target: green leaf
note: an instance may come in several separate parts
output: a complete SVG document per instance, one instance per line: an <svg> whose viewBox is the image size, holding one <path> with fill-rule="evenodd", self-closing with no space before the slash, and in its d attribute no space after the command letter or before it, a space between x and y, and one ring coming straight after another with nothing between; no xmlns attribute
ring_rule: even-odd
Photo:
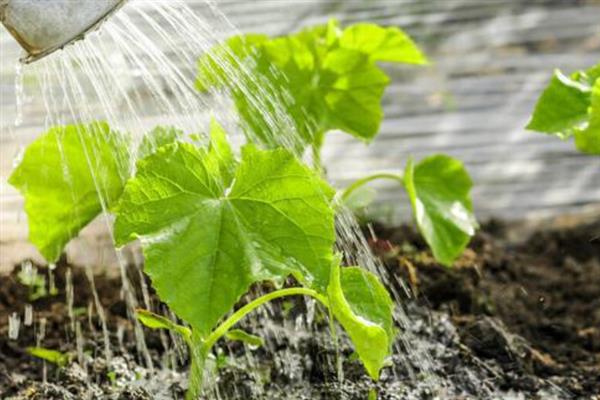
<svg viewBox="0 0 600 400"><path fill-rule="evenodd" d="M137 175L129 181L118 207L115 228L116 240L120 245L139 237L145 256L145 267L160 297L201 336L207 335L214 326L233 306L255 281L280 280L291 273L306 283L322 288L327 286L335 236L331 200L334 192L317 174L306 167L286 150L263 151L250 146L244 147L231 189L205 151L190 144L176 143L159 149L157 153L139 162Z"/></svg>
<svg viewBox="0 0 600 400"><path fill-rule="evenodd" d="M163 329L172 331L178 333L184 337L184 339L188 340L191 338L192 334L191 330L184 326L177 324L169 319L159 315L146 310L138 309L136 312L136 316L139 321L145 326L151 329Z"/></svg>
<svg viewBox="0 0 600 400"><path fill-rule="evenodd" d="M143 158L153 153L160 147L183 139L184 135L183 131L173 127L158 126L144 136L138 148L138 158Z"/></svg>
<svg viewBox="0 0 600 400"><path fill-rule="evenodd" d="M371 378L377 380L386 360L391 355L391 346L395 337L392 314L394 306L388 292L374 274L357 267L341 268L337 266L332 269L332 275L328 292L331 310L336 318L348 333L361 360Z"/></svg>
<svg viewBox="0 0 600 400"><path fill-rule="evenodd" d="M49 362L56 365L61 368L66 367L70 362L71 356L68 354L53 350L40 347L27 347L26 350L28 354L35 357Z"/></svg>
<svg viewBox="0 0 600 400"><path fill-rule="evenodd" d="M251 334L239 329L233 329L229 331L225 335L228 340L235 341L240 341L245 343L253 347L260 347L264 345L264 341L261 337Z"/></svg>
<svg viewBox="0 0 600 400"><path fill-rule="evenodd" d="M217 86L225 83L230 89L237 109L250 140L258 140L270 147L280 146L279 132L274 132L273 122L269 117L277 111L274 105L279 104L285 107L293 127L298 133L299 147L315 144L323 132L339 129L366 141L371 140L378 132L383 115L381 103L385 88L389 83L389 78L374 62L383 61L422 64L427 61L411 40L397 28L384 28L370 24L359 24L342 31L333 19L328 25L322 25L303 30L295 34L277 38L233 37L224 47L230 46L230 52L244 59L233 64L231 68L246 68L250 73L244 78L226 82L222 78ZM223 51L223 47L218 47L213 51ZM201 70L199 76L207 75ZM213 79L203 79L210 83Z"/></svg>
<svg viewBox="0 0 600 400"><path fill-rule="evenodd" d="M420 50L405 32L395 27L390 27L386 28L375 24L365 23L359 23L351 26L345 29L340 39L340 46L347 49L359 51L369 56L370 60L374 62L379 61L403 63L416 64L425 64L428 62L426 58Z"/></svg>
<svg viewBox="0 0 600 400"><path fill-rule="evenodd" d="M98 122L87 125L71 125L52 128L27 147L22 160L9 178L9 183L19 190L25 198L25 210L28 216L30 241L36 246L49 263L57 261L65 246L84 227L103 211L104 207L111 208L120 196L129 175L129 142L123 135L110 129L107 124Z"/></svg>
<svg viewBox="0 0 600 400"><path fill-rule="evenodd" d="M368 56L356 51L343 49L329 52L323 63L322 89L320 95L326 102L326 112L321 117L324 122L324 126L330 130L340 129L362 140L369 141L375 137L379 130L383 115L381 101L385 88L389 84L389 79L385 73L370 62Z"/></svg>
<svg viewBox="0 0 600 400"><path fill-rule="evenodd" d="M463 251L477 228L477 223L473 214L471 200L469 194L472 184L470 177L460 161L444 155L434 155L423 160L415 166L412 160L407 163L404 179L404 184L410 198L415 219L421 233L431 249L436 259L443 264L449 266Z"/></svg>
<svg viewBox="0 0 600 400"><path fill-rule="evenodd" d="M584 123L587 118L590 99L590 91L589 87L583 84L563 75L559 70L556 70L553 78L539 99L531 120L527 126L528 129L550 134L554 134L564 139L570 137L573 133L574 129Z"/></svg>

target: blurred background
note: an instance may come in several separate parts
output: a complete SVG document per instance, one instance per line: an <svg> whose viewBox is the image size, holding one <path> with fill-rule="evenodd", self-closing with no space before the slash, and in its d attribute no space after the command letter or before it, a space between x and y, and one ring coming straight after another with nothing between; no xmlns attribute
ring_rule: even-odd
<svg viewBox="0 0 600 400"><path fill-rule="evenodd" d="M402 169L410 154L417 159L438 152L447 153L464 161L475 183L473 195L475 209L480 221L495 217L507 220L528 220L565 215L591 215L600 212L600 158L580 155L571 143L524 130L536 100L556 67L568 72L586 68L600 61L600 0L223 0L211 2L232 24L217 26L218 34L224 38L235 33L234 26L241 31L279 35L336 18L344 24L365 21L401 27L424 49L432 62L431 66L423 68L396 66L386 68L393 79L384 99L385 121L376 140L368 146L344 134L331 134L326 142L324 160L330 179L339 187L370 172ZM6 30L0 29L0 270L26 257L37 257L34 249L26 242L27 229L21 196L5 182L11 171L14 159L25 146L45 130L46 114L42 99L35 90L39 77L26 73L17 81L18 60L21 50ZM69 248L70 256L109 264L112 252L101 226L92 226ZM369 211L375 215L396 222L411 219L399 185L381 181L375 205ZM187 0L199 14L204 13L208 2L201 0ZM150 114L146 116L149 127L161 118ZM135 85L135 79L124 73L119 76ZM21 103L22 115L18 115L17 103ZM130 0L141 4L152 0ZM17 96L22 81L23 93ZM138 21L137 26L144 27L144 21Z"/></svg>

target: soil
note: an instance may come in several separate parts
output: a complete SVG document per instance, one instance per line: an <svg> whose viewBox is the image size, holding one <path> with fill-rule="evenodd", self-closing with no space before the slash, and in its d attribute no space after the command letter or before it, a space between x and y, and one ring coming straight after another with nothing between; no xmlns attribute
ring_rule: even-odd
<svg viewBox="0 0 600 400"><path fill-rule="evenodd" d="M384 263L384 279L400 293L405 289L398 278L409 283L411 295L402 308L410 320L404 318L391 366L384 369L379 383L371 382L354 356L348 341L343 335L337 348L330 336L325 312L300 298L277 302L263 314L245 320L242 327L264 338L265 345L255 350L237 342L220 343L209 371L206 398L238 399L600 399L600 218L570 228L542 229L517 242L508 238L512 228L494 220L484 226L452 269L437 264L416 232L408 226L390 228L376 223L366 228L374 252ZM16 266L11 275L0 278L0 399L116 399L182 399L185 390L186 350L177 339L164 332L144 330L147 355L141 350L124 302L120 276L99 272L92 279L90 271L61 261L53 272L57 292L35 300L18 275L23 266ZM63 369L28 355L27 346L39 346L69 354L70 362ZM8 318L14 313L22 318L18 340L9 339ZM147 302L164 311L150 288L146 297L140 289L137 299L141 305ZM32 326L22 326L26 304L32 304L34 315ZM126 271L135 287L141 287L141 275L133 265ZM73 307L68 307L67 270L72 275ZM38 272L48 280L49 270L37 265ZM110 342L110 354L106 352L104 330ZM148 356L154 368L148 367Z"/></svg>

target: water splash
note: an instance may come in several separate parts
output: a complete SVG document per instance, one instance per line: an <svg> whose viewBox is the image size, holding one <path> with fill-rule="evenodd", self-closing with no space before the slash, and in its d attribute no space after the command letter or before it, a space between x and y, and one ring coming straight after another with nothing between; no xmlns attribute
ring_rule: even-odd
<svg viewBox="0 0 600 400"><path fill-rule="evenodd" d="M33 307L30 303L25 305L24 314L24 326L28 327L32 325L33 323Z"/></svg>
<svg viewBox="0 0 600 400"><path fill-rule="evenodd" d="M21 321L19 316L18 313L14 312L9 316L8 323L8 335L9 339L13 340L17 340L19 336Z"/></svg>

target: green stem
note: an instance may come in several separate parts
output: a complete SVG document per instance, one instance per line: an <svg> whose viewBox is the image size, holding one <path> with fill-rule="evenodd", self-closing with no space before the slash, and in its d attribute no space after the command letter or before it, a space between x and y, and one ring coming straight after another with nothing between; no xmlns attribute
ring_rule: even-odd
<svg viewBox="0 0 600 400"><path fill-rule="evenodd" d="M191 362L188 384L188 389L186 393L185 400L198 400L201 394L203 384L204 372L209 349L201 339L187 339L186 342L188 343Z"/></svg>
<svg viewBox="0 0 600 400"><path fill-rule="evenodd" d="M358 180L354 182L349 186L343 190L341 197L342 202L345 202L350 196L350 195L363 186L375 180L382 179L388 179L397 181L403 184L403 172L397 173L387 173L383 172L367 176Z"/></svg>
<svg viewBox="0 0 600 400"><path fill-rule="evenodd" d="M205 349L209 349L236 324L248 314L262 305L268 302L278 298L296 295L305 295L313 297L327 307L328 307L328 301L326 297L311 289L305 288L289 288L287 289L281 289L262 296L254 300L241 308L234 313L213 331L206 339L203 344Z"/></svg>
<svg viewBox="0 0 600 400"><path fill-rule="evenodd" d="M188 345L190 352L191 363L189 379L189 387L185 399L188 400L197 400L201 394L206 360L211 348L215 345L218 340L222 337L236 324L248 314L257 308L266 303L275 299L295 295L305 295L313 297L328 308L328 301L326 297L311 289L305 288L289 288L275 291L262 296L252 301L235 312L220 325L205 339L183 335L185 340Z"/></svg>

